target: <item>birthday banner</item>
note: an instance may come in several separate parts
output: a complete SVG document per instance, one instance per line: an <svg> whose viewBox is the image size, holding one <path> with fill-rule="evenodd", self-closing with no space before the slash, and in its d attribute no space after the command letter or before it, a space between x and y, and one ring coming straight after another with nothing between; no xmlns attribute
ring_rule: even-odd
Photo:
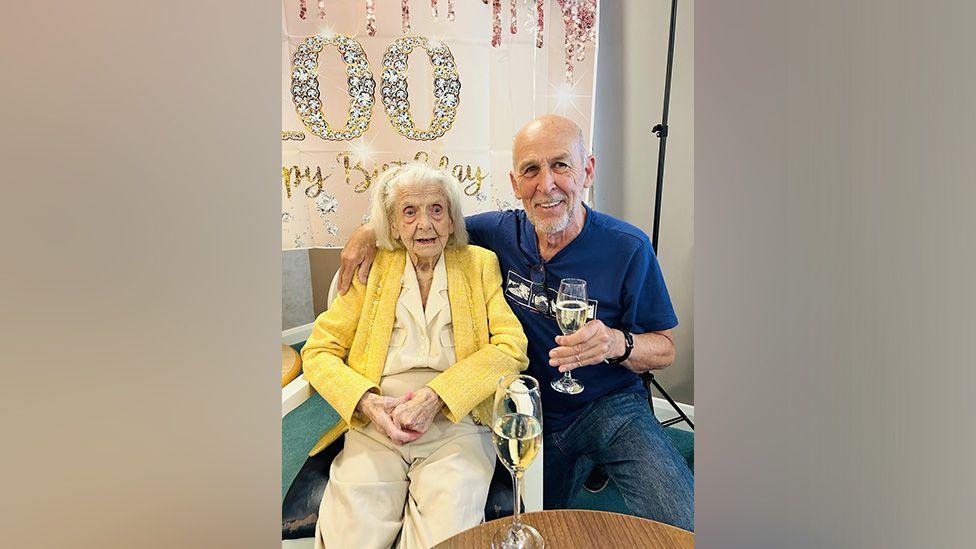
<svg viewBox="0 0 976 549"><path fill-rule="evenodd" d="M341 247L355 228L368 219L370 186L387 166L418 160L444 168L457 179L465 214L520 207L509 182L512 138L521 126L542 113L558 113L577 121L587 136L591 135L596 44L596 0L283 0L282 77L282 249Z"/></svg>

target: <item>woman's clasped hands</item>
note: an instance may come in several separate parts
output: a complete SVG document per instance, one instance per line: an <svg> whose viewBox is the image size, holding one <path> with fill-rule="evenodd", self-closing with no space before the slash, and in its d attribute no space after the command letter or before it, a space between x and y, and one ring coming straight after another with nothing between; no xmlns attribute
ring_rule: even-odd
<svg viewBox="0 0 976 549"><path fill-rule="evenodd" d="M430 387L424 387L415 392L410 392L398 398L380 395L370 392L365 393L357 405L357 410L367 417L370 421L396 445L402 445L416 440L426 433L437 414L445 404Z"/></svg>

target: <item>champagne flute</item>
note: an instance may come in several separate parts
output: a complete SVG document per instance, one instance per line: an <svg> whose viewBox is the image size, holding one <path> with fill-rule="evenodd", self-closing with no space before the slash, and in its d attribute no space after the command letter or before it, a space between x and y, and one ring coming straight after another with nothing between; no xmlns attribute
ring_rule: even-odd
<svg viewBox="0 0 976 549"><path fill-rule="evenodd" d="M588 311L586 281L581 279L571 278L562 279L557 295L555 306L557 323L564 335L570 335L579 330L586 322ZM565 371L563 377L552 381L551 386L558 392L569 394L577 394L583 391L584 386L571 376L570 371Z"/></svg>
<svg viewBox="0 0 976 549"><path fill-rule="evenodd" d="M512 523L499 529L493 536L491 547L495 549L540 549L544 547L544 540L535 528L521 522L521 508L520 485L524 471L532 462L542 447L542 412L540 391L538 381L531 376L511 374L499 378L494 399L492 437L497 455L512 474L514 487L514 514Z"/></svg>

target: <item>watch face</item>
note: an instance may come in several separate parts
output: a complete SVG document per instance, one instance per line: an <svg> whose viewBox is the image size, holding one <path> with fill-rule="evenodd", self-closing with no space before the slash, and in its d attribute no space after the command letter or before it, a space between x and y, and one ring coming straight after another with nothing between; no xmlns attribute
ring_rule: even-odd
<svg viewBox="0 0 976 549"><path fill-rule="evenodd" d="M619 357L606 359L605 361L610 364L618 364L622 362L628 358L632 351L633 347L633 337L631 333L627 330L619 329L624 334L625 342L625 350L624 354Z"/></svg>

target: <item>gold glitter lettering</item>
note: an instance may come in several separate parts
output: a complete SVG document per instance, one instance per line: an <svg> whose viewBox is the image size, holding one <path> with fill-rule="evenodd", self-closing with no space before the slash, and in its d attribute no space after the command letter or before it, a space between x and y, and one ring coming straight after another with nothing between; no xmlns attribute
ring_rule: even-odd
<svg viewBox="0 0 976 549"><path fill-rule="evenodd" d="M466 195L471 196L477 195L481 188L487 174L482 174L481 166L477 166L472 183L465 187L464 191ZM466 167L466 180L472 180L471 171L470 173L471 167L470 165Z"/></svg>
<svg viewBox="0 0 976 549"><path fill-rule="evenodd" d="M359 172L362 176L363 180L355 185L353 189L355 193L362 193L370 188L373 178L377 177L379 173L379 169L375 168L372 172L367 171L362 165L361 161L357 161L353 166L351 162L350 152L342 152L337 155L337 161L341 162L344 170L346 184L351 186L352 182L351 176L353 171Z"/></svg>
<svg viewBox="0 0 976 549"><path fill-rule="evenodd" d="M355 193L363 193L367 191L378 176L392 166L401 166L409 162L401 159L374 165L371 170L364 166L362 160L353 160L353 153L349 151L338 152L336 159L341 167L346 185L352 187ZM308 187L305 188L305 195L310 198L315 198L324 190L323 183L333 174L323 175L321 167L316 166L314 176L310 166L305 166L303 171L297 164L290 168L282 167L282 179L288 199L292 198L293 191L301 188L303 181L307 181ZM435 166L450 173L463 187L463 192L468 196L478 195L489 174L480 167L468 164L452 164L449 156L441 155ZM412 161L430 164L431 156L427 151L418 151L412 157Z"/></svg>
<svg viewBox="0 0 976 549"><path fill-rule="evenodd" d="M312 176L310 166L305 166L304 173L298 165L294 165L290 168L282 167L282 173L283 183L285 187L287 196L290 200L292 196L292 189L299 189L303 179L307 180L309 184L305 191L306 196L313 198L317 197L322 191L324 182L331 174L323 176L321 168L317 166L314 176ZM309 191L313 188L315 189L314 193ZM291 181L294 177L294 182Z"/></svg>
<svg viewBox="0 0 976 549"><path fill-rule="evenodd" d="M286 167L282 167L282 176L283 184L286 190L287 198L291 198L292 197L290 177L291 173L291 169Z"/></svg>

